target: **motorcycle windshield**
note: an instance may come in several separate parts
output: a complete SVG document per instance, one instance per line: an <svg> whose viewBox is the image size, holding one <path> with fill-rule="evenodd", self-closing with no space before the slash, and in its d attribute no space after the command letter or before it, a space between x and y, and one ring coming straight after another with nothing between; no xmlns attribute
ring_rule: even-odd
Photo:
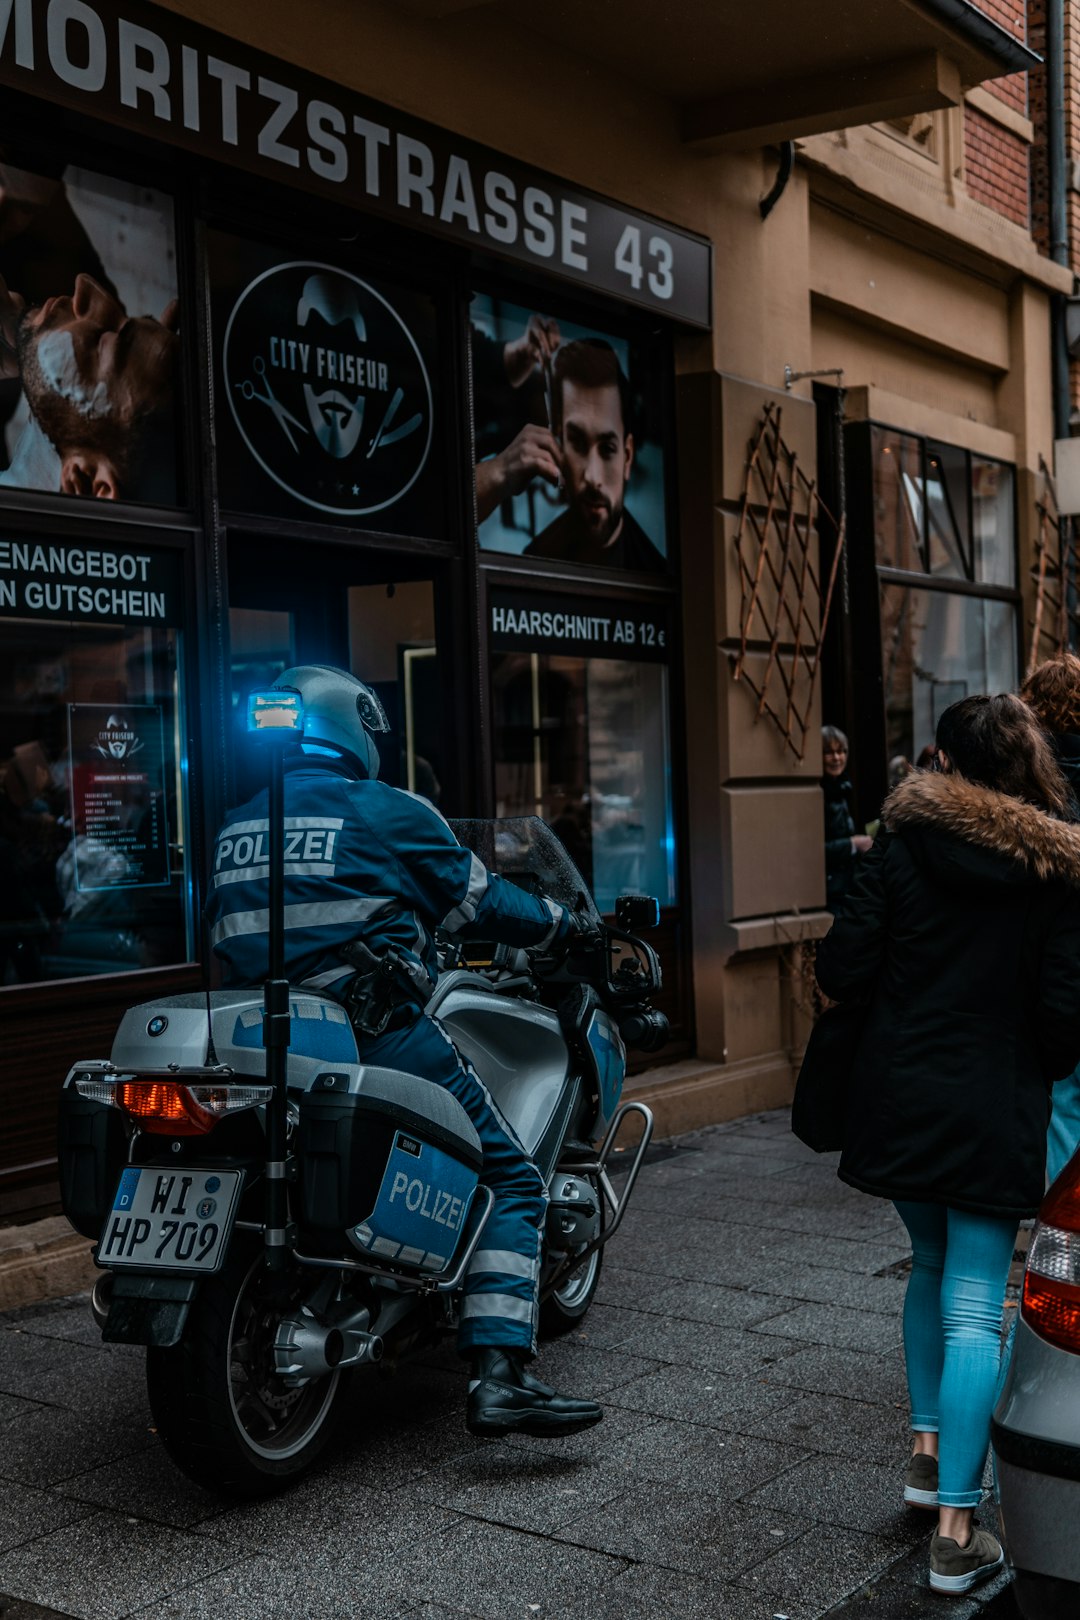
<svg viewBox="0 0 1080 1620"><path fill-rule="evenodd" d="M469 819L451 820L449 824L460 843L471 850L488 869L530 891L549 898L566 908L586 912L599 922L600 915L584 880L562 843L540 817L519 817L496 820Z"/></svg>

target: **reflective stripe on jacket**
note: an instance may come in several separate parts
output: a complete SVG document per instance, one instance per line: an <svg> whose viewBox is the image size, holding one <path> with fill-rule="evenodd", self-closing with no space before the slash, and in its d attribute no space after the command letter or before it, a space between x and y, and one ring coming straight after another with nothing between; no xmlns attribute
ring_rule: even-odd
<svg viewBox="0 0 1080 1620"><path fill-rule="evenodd" d="M339 955L342 947L357 938L378 955L395 946L422 1002L428 998L436 973L435 928L524 947L548 944L564 934L569 925L561 906L535 897L493 873L457 841L447 823L426 800L374 780L357 780L329 764L308 762L288 768L285 778L285 973L292 982L338 992L353 973ZM228 813L216 841L206 914L214 952L224 964L227 985L254 985L266 978L268 962L268 795L265 789L247 804Z"/></svg>

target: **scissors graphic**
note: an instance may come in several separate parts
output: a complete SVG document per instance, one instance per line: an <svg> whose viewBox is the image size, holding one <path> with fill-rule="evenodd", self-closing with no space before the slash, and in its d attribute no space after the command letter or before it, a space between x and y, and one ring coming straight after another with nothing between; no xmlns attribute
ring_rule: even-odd
<svg viewBox="0 0 1080 1620"><path fill-rule="evenodd" d="M249 401L255 399L267 405L288 439L294 451L298 451L298 446L290 429L290 423L303 433L307 433L308 429L277 400L266 377L266 363L261 355L254 358L253 367L256 374L263 382L266 392L258 392L255 384L250 379L233 385L240 390L244 399Z"/></svg>
<svg viewBox="0 0 1080 1620"><path fill-rule="evenodd" d="M366 459L370 459L378 448L392 445L415 431L422 423L422 413L418 412L395 428L391 429L391 424L404 398L403 390L398 386L393 395L379 428L371 442L366 453Z"/></svg>

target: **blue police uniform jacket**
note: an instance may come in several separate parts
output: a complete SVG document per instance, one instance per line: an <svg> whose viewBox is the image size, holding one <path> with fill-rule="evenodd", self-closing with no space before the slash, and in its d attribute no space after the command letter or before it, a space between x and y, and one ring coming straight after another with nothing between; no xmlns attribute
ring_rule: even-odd
<svg viewBox="0 0 1080 1620"><path fill-rule="evenodd" d="M355 971L340 956L340 948L357 939L378 955L394 949L421 1004L429 998L437 971L434 929L526 947L547 945L562 937L571 926L561 906L535 897L490 871L456 840L448 824L426 800L374 780L356 778L330 763L305 761L287 769L285 777L285 972L290 981L335 994L342 990ZM229 812L216 840L207 912L213 951L223 961L226 984L250 986L262 982L268 972L268 794L265 789L244 806Z"/></svg>

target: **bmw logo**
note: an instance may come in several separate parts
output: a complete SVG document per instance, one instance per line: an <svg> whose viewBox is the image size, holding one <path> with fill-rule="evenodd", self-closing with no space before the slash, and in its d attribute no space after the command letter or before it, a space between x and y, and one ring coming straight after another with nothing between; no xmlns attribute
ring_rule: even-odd
<svg viewBox="0 0 1080 1620"><path fill-rule="evenodd" d="M168 1019L163 1015L157 1015L148 1022L146 1028L149 1036L154 1037L161 1035L168 1026Z"/></svg>

